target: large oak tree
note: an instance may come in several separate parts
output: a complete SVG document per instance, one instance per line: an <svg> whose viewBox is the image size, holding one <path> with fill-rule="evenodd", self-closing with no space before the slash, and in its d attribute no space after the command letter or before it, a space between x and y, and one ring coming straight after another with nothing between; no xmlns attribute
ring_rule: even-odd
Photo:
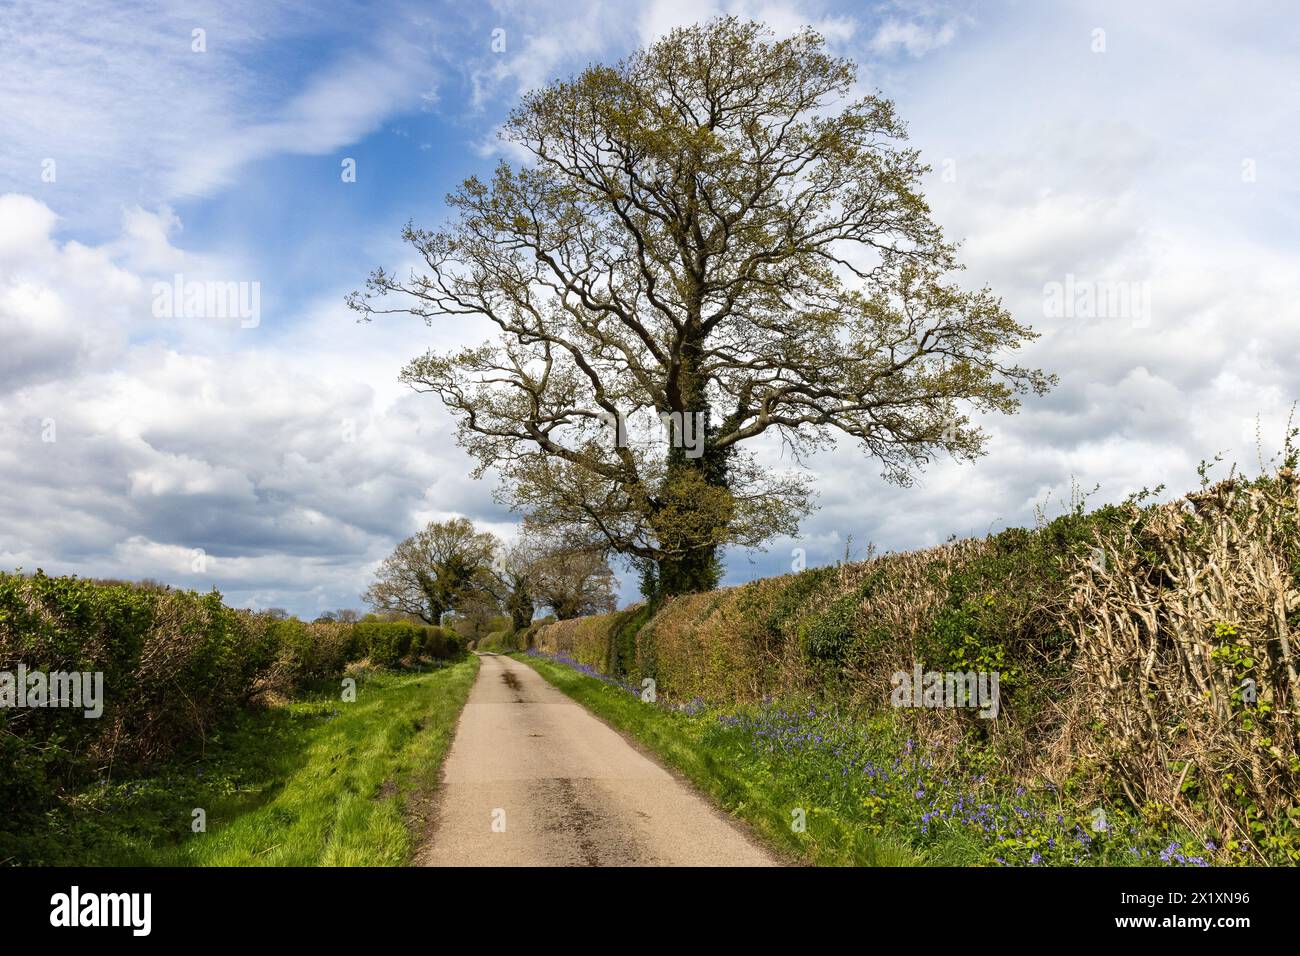
<svg viewBox="0 0 1300 956"><path fill-rule="evenodd" d="M409 225L403 234L425 265L404 279L378 269L349 303L365 315L407 311L430 322L477 315L498 325L499 337L473 349L419 356L402 373L411 386L436 393L459 420L459 440L485 470L499 472L502 497L541 527L593 535L643 567L652 593L676 593L716 584L719 549L794 533L810 502L805 478L762 469L744 444L763 435L779 437L796 459L844 434L880 463L886 480L904 483L939 450L967 460L981 454L985 441L970 412L1015 412L1019 394L1048 389L1050 377L1004 358L1034 333L1014 320L989 289L963 290L948 277L959 265L918 190L925 168L888 100L854 95L856 67L830 55L812 29L780 41L759 25L728 18L677 31L613 66L598 65L525 96L504 127L503 136L532 156L522 167L502 162L488 182L470 177L448 199L454 217L435 232ZM668 433L657 440L622 440L612 423L646 413L665 417Z"/></svg>

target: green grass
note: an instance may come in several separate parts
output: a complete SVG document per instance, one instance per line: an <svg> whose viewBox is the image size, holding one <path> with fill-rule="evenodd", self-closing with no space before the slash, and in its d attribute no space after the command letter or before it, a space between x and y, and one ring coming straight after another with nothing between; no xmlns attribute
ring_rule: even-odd
<svg viewBox="0 0 1300 956"><path fill-rule="evenodd" d="M207 741L203 757L170 763L162 773L92 787L49 813L39 826L0 834L0 859L49 865L294 866L403 865L409 861L419 840L420 803L433 790L459 714L477 672L477 657L424 672L368 672L359 678L355 703L341 702L337 681L283 706L245 713ZM192 833L193 808L206 810L207 832Z"/></svg>
<svg viewBox="0 0 1300 956"><path fill-rule="evenodd" d="M808 792L797 780L772 773L757 773L729 736L711 733L713 722L681 711L647 705L621 687L542 657L514 655L537 670L550 683L621 731L629 735L681 773L724 810L745 822L781 855L819 865L908 866L924 862L913 850L880 834L869 833L820 812L808 801ZM792 827L794 808L805 809L806 829L797 833Z"/></svg>

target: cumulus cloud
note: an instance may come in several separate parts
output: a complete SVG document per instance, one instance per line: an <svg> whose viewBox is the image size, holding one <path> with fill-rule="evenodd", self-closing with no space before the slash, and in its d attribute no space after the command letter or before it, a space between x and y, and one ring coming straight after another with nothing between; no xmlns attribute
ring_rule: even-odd
<svg viewBox="0 0 1300 956"><path fill-rule="evenodd" d="M217 199L256 194L244 174L255 163L370 144L379 130L410 127L409 152L448 164L435 172L453 182L502 149L492 136L519 92L718 13L761 18L783 36L811 23L891 98L933 171L924 188L937 220L962 244L963 283L992 286L1012 312L1042 333L1020 358L1061 375L1060 388L1013 418L986 421L990 454L973 465L936 460L912 489L889 486L851 441L810 460L821 503L796 540L774 542L769 553L731 555L728 582L788 570L796 547L815 565L865 548L904 549L1034 521L1036 506L1059 509L1075 484L1111 501L1144 486L1191 487L1197 462L1218 453L1253 464L1256 415L1272 447L1300 390L1300 278L1295 265L1294 87L1285 16L1261 4L1244 13L1116 3L1035 7L900 0L864 5L818 0L587 3L499 0L490 5L329 6L329 20L255 2L161 8L128 2L89 16L79 4L8 11L1 35L0 116L0 337L0 565L218 586L236 603L306 612L353 604L378 560L420 522L462 513L506 535L513 519L491 500L491 478L477 483L438 403L398 385L396 372L414 353L482 341L491 330L475 323L354 322L340 302L371 265L418 266L376 238L347 245L349 274L318 268L304 296L271 265L286 245L303 261L340 232L305 233L286 202L269 236L253 236ZM261 280L269 315L258 325L153 316L154 284L180 274L197 281ZM1113 313L1049 308L1046 289L1069 282L1097 289L1133 282L1150 308ZM407 179L397 200L376 191L373 217L347 229L390 238L427 185ZM397 181L405 170L378 160L367 167ZM191 52L192 29L206 28L207 54ZM788 465L774 444L760 451L775 468ZM1098 24L1106 28L1106 52L1089 48ZM56 181L42 181L43 160L55 160Z"/></svg>
<svg viewBox="0 0 1300 956"><path fill-rule="evenodd" d="M0 259L0 316L7 344L4 409L0 432L0 564L125 578L157 577L184 586L222 588L232 600L293 605L306 613L356 602L370 569L427 513L469 513L500 522L503 516L468 478L445 421L431 415L428 401L397 387L373 388L362 370L374 368L375 381L390 382L412 348L412 329L357 327L338 302L306 324L325 345L284 354L252 328L214 336L198 318L160 326L149 311L150 274L125 271L120 262L184 263L197 274L210 273L214 265L171 246L168 236L177 226L173 214L128 213L122 235L100 248L59 241L52 232L56 219L40 201L6 195L0 201L8 231L28 240ZM355 348L346 355L333 350L351 336ZM476 332L460 328L445 343Z"/></svg>
<svg viewBox="0 0 1300 956"><path fill-rule="evenodd" d="M949 43L956 37L956 26L951 22L929 27L916 22L901 22L891 18L879 26L872 39L871 48L878 53L889 53L900 47L913 57L918 57Z"/></svg>
<svg viewBox="0 0 1300 956"><path fill-rule="evenodd" d="M932 172L925 195L950 236L963 241L964 284L990 284L1015 315L1042 333L1022 354L1023 361L1059 373L1061 385L1045 399L1029 399L1015 418L984 421L990 453L973 465L935 460L913 488L897 489L876 479L873 464L848 442L812 461L821 503L796 540L776 542L767 555L733 557L729 581L789 570L791 548L804 547L810 564L838 560L851 533L856 552L869 541L884 549L904 549L1035 522L1037 508L1059 514L1075 489L1097 489L1093 504L1164 483L1170 497L1195 488L1197 464L1218 454L1252 471L1258 466L1257 427L1265 460L1280 445L1290 407L1300 396L1300 272L1275 211L1293 203L1294 179L1250 180L1237 156L1274 155L1297 146L1294 128L1270 124L1267 135L1247 131L1248 116L1274 115L1281 77L1264 10L1248 32L1207 14L1180 23L1175 39L1163 30L1169 10L1110 6L1095 13L1036 14L1019 23L986 15L982 24L963 22L943 52L890 70L890 87ZM1150 306L1146 310L1052 312L1045 290L1068 281L1101 293L1120 284L1134 287ZM1209 65L1199 77L1242 75L1259 100L1215 88L1188 98L1168 81L1191 49L1203 52ZM886 18L867 44L905 50L908 32L892 30ZM1089 30L1100 21L1107 25L1111 52L1094 56L1088 49Z"/></svg>

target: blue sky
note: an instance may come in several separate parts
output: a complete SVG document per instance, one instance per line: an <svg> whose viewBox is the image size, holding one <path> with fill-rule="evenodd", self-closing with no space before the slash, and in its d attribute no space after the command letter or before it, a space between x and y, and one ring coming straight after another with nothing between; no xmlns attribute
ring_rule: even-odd
<svg viewBox="0 0 1300 956"><path fill-rule="evenodd" d="M1300 28L1284 4L1246 3L1215 11L1170 3L657 3L571 3L157 4L0 3L0 566L216 586L236 605L286 607L302 614L355 605L378 560L423 521L462 513L508 536L515 518L491 500L492 481L474 482L440 405L397 384L401 364L427 348L478 342L488 331L465 322L428 329L411 319L357 326L342 300L374 266L403 267L402 223L437 226L448 189L506 157L494 133L522 90L626 53L675 26L725 11L764 20L779 34L809 22L861 67L861 86L894 99L933 172L924 186L938 221L958 240L971 284L990 283L1016 315L1044 333L1027 358L1061 376L1061 387L1012 419L988 422L991 454L971 466L938 461L913 489L891 488L850 443L810 461L821 500L798 538L730 558L729 584L788 569L794 547L821 564L852 548L904 549L1033 521L1037 504L1057 512L1075 482L1111 501L1147 484L1190 490L1197 462L1218 452L1255 468L1255 416L1271 449L1300 390L1300 180ZM151 313L152 284L174 276L259 284L259 323L160 319ZM1055 315L1044 305L1047 286L1068 281L1140 289L1150 306L1116 315ZM356 160L357 182L341 181L341 162ZM504 30L505 51L492 50L493 30Z"/></svg>

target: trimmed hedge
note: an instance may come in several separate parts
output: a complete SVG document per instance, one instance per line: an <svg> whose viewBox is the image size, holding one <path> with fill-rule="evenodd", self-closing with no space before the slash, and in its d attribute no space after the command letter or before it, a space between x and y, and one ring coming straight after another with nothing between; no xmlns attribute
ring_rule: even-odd
<svg viewBox="0 0 1300 956"><path fill-rule="evenodd" d="M186 747L200 746L221 719L267 693L290 694L306 683L339 675L349 662L367 657L375 664L390 666L412 657L454 658L464 651L463 641L448 629L401 623L310 623L228 608L215 590L209 594L70 577L50 577L39 571L32 575L0 573L0 671L13 676L23 664L28 671L103 673L103 715L88 719L81 708L0 708L0 808L37 812L62 792L115 769L138 770Z"/></svg>
<svg viewBox="0 0 1300 956"><path fill-rule="evenodd" d="M603 673L619 677L633 673L636 669L637 634L643 625L652 618L649 605L638 604L610 614L585 616L548 624L535 624L526 631L526 649L536 648L547 653L569 656L581 664L591 666Z"/></svg>
<svg viewBox="0 0 1300 956"><path fill-rule="evenodd" d="M353 625L354 657L369 659L372 663L383 666L393 666L408 657L424 656L441 659L454 658L464 651L464 640L452 630L442 627L402 622L363 621Z"/></svg>

